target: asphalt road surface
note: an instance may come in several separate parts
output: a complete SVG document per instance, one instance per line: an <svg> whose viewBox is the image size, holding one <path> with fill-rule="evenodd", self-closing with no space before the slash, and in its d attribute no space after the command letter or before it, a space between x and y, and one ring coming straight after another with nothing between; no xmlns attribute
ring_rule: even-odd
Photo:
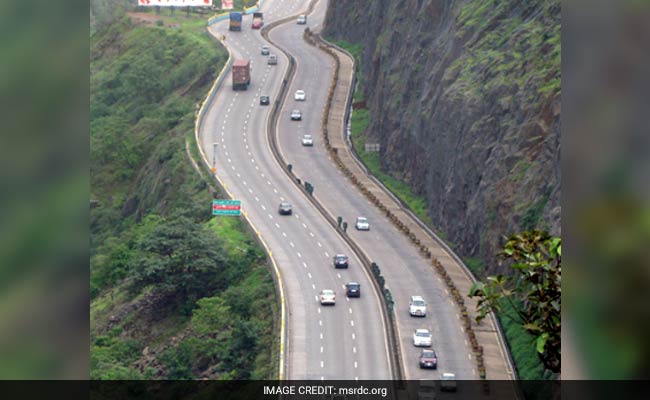
<svg viewBox="0 0 650 400"><path fill-rule="evenodd" d="M289 313L287 331L288 340L287 355L288 379L391 379L384 325L380 311L381 303L359 261L345 243L312 204L292 183L277 163L270 150L266 132L267 120L270 107L259 105L259 95L269 95L274 102L289 61L277 49L271 48L271 53L278 55L278 65L267 65L267 57L260 54L260 46L266 43L259 31L250 29L252 16L244 16L241 32L228 32L228 20L211 25L208 31L217 37L226 36L226 43L235 58L251 59L251 83L247 91L233 91L230 71L208 107L198 134L207 159L217 168L217 174L236 198L242 200L242 207L268 244L282 274ZM265 23L303 12L308 6L307 0L266 0L262 7ZM343 286L350 281L361 282L362 298L346 299ZM335 306L321 306L317 296L322 289L333 289L337 293ZM349 269L334 270L331 258L337 253L346 253L350 258ZM277 214L280 201L289 201L293 206L293 214L285 217ZM321 79L319 93L324 92L327 82ZM316 119L314 112L305 117ZM329 173L336 174L336 170L330 168Z"/></svg>

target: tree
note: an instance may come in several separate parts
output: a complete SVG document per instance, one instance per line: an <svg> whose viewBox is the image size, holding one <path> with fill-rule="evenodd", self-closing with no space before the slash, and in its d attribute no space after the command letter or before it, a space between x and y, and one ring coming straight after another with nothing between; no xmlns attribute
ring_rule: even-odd
<svg viewBox="0 0 650 400"><path fill-rule="evenodd" d="M162 223L157 225L138 240L137 247L141 255L133 265L133 275L132 292L152 284L156 291L173 299L188 316L195 305L196 300L222 289L226 286L225 275L227 268L226 262L222 254L222 249L214 234L185 216L174 216Z"/></svg>
<svg viewBox="0 0 650 400"><path fill-rule="evenodd" d="M561 238L552 236L545 232L534 230L510 236L499 255L502 261L507 261L515 272L512 276L497 275L487 277L486 282L476 282L470 290L469 297L478 297L476 322L480 322L489 312L496 312L521 324L526 331L535 337L536 351L545 368L555 373L560 373L561 360ZM515 312L506 312L507 308Z"/></svg>

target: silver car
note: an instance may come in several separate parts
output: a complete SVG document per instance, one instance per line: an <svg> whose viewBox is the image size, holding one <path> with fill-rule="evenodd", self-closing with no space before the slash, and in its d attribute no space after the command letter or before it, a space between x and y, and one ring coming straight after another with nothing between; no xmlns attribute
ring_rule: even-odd
<svg viewBox="0 0 650 400"><path fill-rule="evenodd" d="M313 140L312 135L304 134L302 140L302 145L305 146L313 146Z"/></svg>
<svg viewBox="0 0 650 400"><path fill-rule="evenodd" d="M356 222L355 226L357 230L362 230L369 231L370 229L369 223L366 217L358 217L356 221Z"/></svg>

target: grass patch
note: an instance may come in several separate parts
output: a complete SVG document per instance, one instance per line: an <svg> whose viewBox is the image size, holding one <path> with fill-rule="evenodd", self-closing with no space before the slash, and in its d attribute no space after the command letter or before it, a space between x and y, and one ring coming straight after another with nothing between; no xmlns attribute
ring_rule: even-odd
<svg viewBox="0 0 650 400"><path fill-rule="evenodd" d="M544 195L539 199L528 207L524 213L521 219L520 225L522 230L526 231L538 228L538 225L542 215L544 209L548 201L549 197L548 195Z"/></svg>
<svg viewBox="0 0 650 400"><path fill-rule="evenodd" d="M228 252L230 256L236 255L238 253L246 250L249 245L249 237L244 231L243 221L236 217L223 216L219 217L213 217L207 224L208 228L214 231L217 235L224 243L224 247Z"/></svg>
<svg viewBox="0 0 650 400"><path fill-rule="evenodd" d="M482 260L478 258L472 257L465 257L464 260L465 265L469 268L472 273L477 277L481 276L481 275L484 270L484 264Z"/></svg>
<svg viewBox="0 0 650 400"><path fill-rule="evenodd" d="M519 323L507 317L497 314L507 340L520 379L525 380L535 380L548 379L542 364L537 355L535 347L535 341L532 335L528 334ZM503 310L507 313L515 314L510 305L506 305Z"/></svg>

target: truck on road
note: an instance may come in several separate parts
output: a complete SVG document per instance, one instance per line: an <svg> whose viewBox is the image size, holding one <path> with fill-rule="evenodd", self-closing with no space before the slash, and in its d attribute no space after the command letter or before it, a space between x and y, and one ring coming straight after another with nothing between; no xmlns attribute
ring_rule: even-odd
<svg viewBox="0 0 650 400"><path fill-rule="evenodd" d="M233 63L232 68L232 72L233 90L247 90L248 86L250 83L250 60L246 59L236 59Z"/></svg>
<svg viewBox="0 0 650 400"><path fill-rule="evenodd" d="M240 12L230 12L229 26L229 30L232 31L241 31L242 19L242 13Z"/></svg>
<svg viewBox="0 0 650 400"><path fill-rule="evenodd" d="M259 12L254 12L253 15L252 25L252 29L261 29L263 25L263 13Z"/></svg>

